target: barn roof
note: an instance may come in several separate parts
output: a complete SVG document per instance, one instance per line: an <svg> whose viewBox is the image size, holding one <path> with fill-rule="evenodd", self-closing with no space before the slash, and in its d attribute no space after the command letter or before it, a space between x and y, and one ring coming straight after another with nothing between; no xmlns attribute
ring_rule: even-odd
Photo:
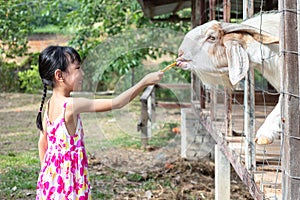
<svg viewBox="0 0 300 200"><path fill-rule="evenodd" d="M168 13L175 13L180 10L191 7L191 0L161 0L157 1L153 0L138 0L146 17L152 18L155 16L157 16Z"/></svg>
<svg viewBox="0 0 300 200"><path fill-rule="evenodd" d="M192 4L192 0L138 0L146 17L151 18L164 14L170 13L174 13L174 14L178 11L187 8L191 8ZM261 7L261 3L263 3L262 8L262 10L268 10L277 9L278 1L279 0L254 0L254 11L255 13L259 12ZM243 1L239 0L237 1L231 1L231 13L232 17L241 17L242 19L243 7ZM216 2L216 12L217 18L221 18L223 16L219 16L217 15L222 15L223 9L223 0L215 0ZM209 9L209 0L205 0L206 8L207 12Z"/></svg>

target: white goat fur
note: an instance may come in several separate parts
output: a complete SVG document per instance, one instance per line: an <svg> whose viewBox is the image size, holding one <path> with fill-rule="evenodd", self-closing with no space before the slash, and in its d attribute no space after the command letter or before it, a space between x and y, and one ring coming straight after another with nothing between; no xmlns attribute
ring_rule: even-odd
<svg viewBox="0 0 300 200"><path fill-rule="evenodd" d="M280 91L280 59L278 54L279 48L278 44L279 26L279 14L270 13L264 14L245 21L241 24L227 23L215 21L211 21L195 28L187 33L179 49L179 53L183 53L178 60L185 64L180 67L194 71L203 83L209 87L213 87L220 84L228 88L234 87L239 81L245 77L249 67L258 69L276 90ZM258 144L268 144L272 143L277 133L281 130L280 123L280 101L268 116L265 121L256 134L256 140Z"/></svg>

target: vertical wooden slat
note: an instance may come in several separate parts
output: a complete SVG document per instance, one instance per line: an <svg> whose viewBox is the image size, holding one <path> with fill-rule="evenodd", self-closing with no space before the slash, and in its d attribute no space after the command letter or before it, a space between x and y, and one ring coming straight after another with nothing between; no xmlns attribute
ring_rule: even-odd
<svg viewBox="0 0 300 200"><path fill-rule="evenodd" d="M192 24L193 28L206 22L207 21L206 17L205 8L205 0L192 0ZM196 79L196 80L192 82L195 84L200 84L200 90L195 90L193 89L199 87L195 85L192 85L192 93L196 92L200 92L195 95L191 95L194 96L199 96L199 99L197 99L200 103L200 110L205 108L205 91L204 86L196 75L192 72L192 79Z"/></svg>
<svg viewBox="0 0 300 200"><path fill-rule="evenodd" d="M216 113L215 106L216 102L217 104L216 97L216 93L215 88L211 88L210 93L210 116L212 121L216 120L215 119L215 111ZM209 12L210 20L215 20L215 14L216 4L216 0L209 0L209 6L210 14Z"/></svg>
<svg viewBox="0 0 300 200"><path fill-rule="evenodd" d="M245 20L253 16L254 12L254 0L243 0L243 20Z"/></svg>
<svg viewBox="0 0 300 200"><path fill-rule="evenodd" d="M231 8L231 0L223 0L223 10L224 8L223 15L223 20L226 22L230 22Z"/></svg>
<svg viewBox="0 0 300 200"><path fill-rule="evenodd" d="M232 93L231 89L225 89L225 102L224 102L226 110L225 122L226 130L226 136L232 136L232 98ZM230 0L223 0L223 9L224 7L223 20L226 22L230 22L230 15L231 5Z"/></svg>
<svg viewBox="0 0 300 200"><path fill-rule="evenodd" d="M192 24L193 28L206 22L207 21L205 11L205 0L192 0Z"/></svg>
<svg viewBox="0 0 300 200"><path fill-rule="evenodd" d="M298 28L298 62L299 76L298 74L299 78L300 80L300 53L299 55L300 49L300 28ZM297 26L300 27L300 0L297 0ZM300 82L299 84L299 92L300 90ZM299 106L300 104L300 97L299 99ZM300 106L298 109L300 110Z"/></svg>
<svg viewBox="0 0 300 200"><path fill-rule="evenodd" d="M232 133L233 130L232 125L232 90L230 89L225 89L225 98L224 102L226 110L225 123L226 129L225 133L226 131L226 136L230 136L234 135Z"/></svg>
<svg viewBox="0 0 300 200"><path fill-rule="evenodd" d="M147 101L143 100L141 100L141 122L140 126L141 134L141 144L144 149L148 144L148 132L147 134L148 128L148 120L147 105Z"/></svg>
<svg viewBox="0 0 300 200"><path fill-rule="evenodd" d="M151 107L152 107L152 100L151 102L152 96L155 91L154 85L152 85L147 87L140 98L141 106L141 117L140 122L137 129L141 131L141 141L142 147L146 147L148 144L148 140L150 136L151 132L151 124L152 120L151 118L153 113L151 112L153 111Z"/></svg>
<svg viewBox="0 0 300 200"><path fill-rule="evenodd" d="M215 12L216 8L216 0L209 0L209 19L211 20L215 20L216 18Z"/></svg>
<svg viewBox="0 0 300 200"><path fill-rule="evenodd" d="M281 84L283 92L283 102L282 113L284 118L283 129L283 136L282 138L283 142L282 171L282 197L286 200L294 200L300 198L300 192L299 188L300 182L300 153L299 114L299 80L298 55L294 52L298 52L298 44L294 41L298 41L297 35L297 14L296 16L297 1L293 0L280 0L280 9L282 12L282 18L280 34L280 49L283 53L282 80Z"/></svg>
<svg viewBox="0 0 300 200"><path fill-rule="evenodd" d="M254 137L255 135L255 114L254 116L255 110L255 90L254 83L255 85L254 76L254 70L252 67L248 72L245 78L244 91L244 122L245 144L245 165L247 169L251 171L255 170L256 166L255 147ZM243 20L245 20L253 16L254 10L254 1L252 0L243 0Z"/></svg>
<svg viewBox="0 0 300 200"><path fill-rule="evenodd" d="M215 172L215 200L229 200L230 198L230 163L228 159L224 154L225 152L220 151L220 144L218 144L215 148L215 165L216 163ZM224 133L228 136L232 136L232 104L231 95L232 97L231 89L225 89L225 98L224 102L226 110L225 120L226 128L226 133ZM224 13L223 17L225 22L229 22L230 20L230 0L224 0L223 2L224 9Z"/></svg>

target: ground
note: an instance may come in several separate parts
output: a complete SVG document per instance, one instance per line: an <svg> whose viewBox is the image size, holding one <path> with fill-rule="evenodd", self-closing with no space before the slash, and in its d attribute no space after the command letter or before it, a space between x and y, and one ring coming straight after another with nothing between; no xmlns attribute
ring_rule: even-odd
<svg viewBox="0 0 300 200"><path fill-rule="evenodd" d="M187 160L180 157L180 133L173 133L171 127L180 126L180 109L157 109L158 116L156 120L158 125L154 128L159 134L158 142L164 137L174 134L164 145L159 147L155 144L150 145L146 148L140 148L139 143L139 134L136 130L136 126L139 120L139 101L137 100L120 112L110 112L105 114L83 115L85 131L86 146L88 153L92 190L94 199L176 199L214 199L214 161L208 157L198 160ZM37 147L38 133L35 127L35 118L40 105L41 95L1 93L0 98L0 158L3 164L0 163L0 199L34 199L36 181L39 169L38 151ZM241 199L253 199L247 189L232 169L231 178L231 199L237 200ZM39 51L51 44L66 44L66 39L59 36L45 37L39 40L35 40L40 37L32 37L30 43L30 51ZM128 137L132 138L134 145L130 144L131 138L128 142ZM124 147L118 143L129 143ZM27 175L22 182L22 174Z"/></svg>
<svg viewBox="0 0 300 200"><path fill-rule="evenodd" d="M115 147L100 148L102 137L108 138L105 132L119 132L120 125L117 124L118 118L111 113L109 114L89 117L84 115L86 132L86 144L89 156L89 163L91 178L91 183L93 187L93 195L98 197L94 199L214 199L214 163L210 158L206 158L196 161L188 160L180 158L179 152L173 149L175 145L165 145L164 148L156 148L153 146L146 149L137 148ZM0 145L0 155L7 156L18 155L23 153L32 155L32 152L37 152L37 139L38 135L35 126L35 118L40 100L40 95L18 94L11 94L5 93L0 95L0 118L1 122ZM247 189L232 169L231 178L231 199L252 199ZM20 190L18 196L12 199L33 199L34 193L34 188L29 190L28 189ZM165 123L178 120L178 110L167 109L168 118ZM166 159L157 159L155 164L155 158L163 153ZM99 122L99 131L95 131L95 121ZM6 169L0 169L0 174L5 173ZM35 179L39 170L35 170ZM37 153L34 153L35 159L37 160ZM11 185L8 189L12 190L14 189ZM137 101L134 105L140 105ZM14 192L10 194L14 197Z"/></svg>

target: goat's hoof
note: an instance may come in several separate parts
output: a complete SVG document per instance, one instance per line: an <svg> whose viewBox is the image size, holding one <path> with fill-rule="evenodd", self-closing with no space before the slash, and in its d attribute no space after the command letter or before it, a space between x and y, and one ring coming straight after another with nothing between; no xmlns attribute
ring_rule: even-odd
<svg viewBox="0 0 300 200"><path fill-rule="evenodd" d="M260 145L267 145L273 143L273 140L269 138L264 136L259 136L261 137L255 138L255 142Z"/></svg>

